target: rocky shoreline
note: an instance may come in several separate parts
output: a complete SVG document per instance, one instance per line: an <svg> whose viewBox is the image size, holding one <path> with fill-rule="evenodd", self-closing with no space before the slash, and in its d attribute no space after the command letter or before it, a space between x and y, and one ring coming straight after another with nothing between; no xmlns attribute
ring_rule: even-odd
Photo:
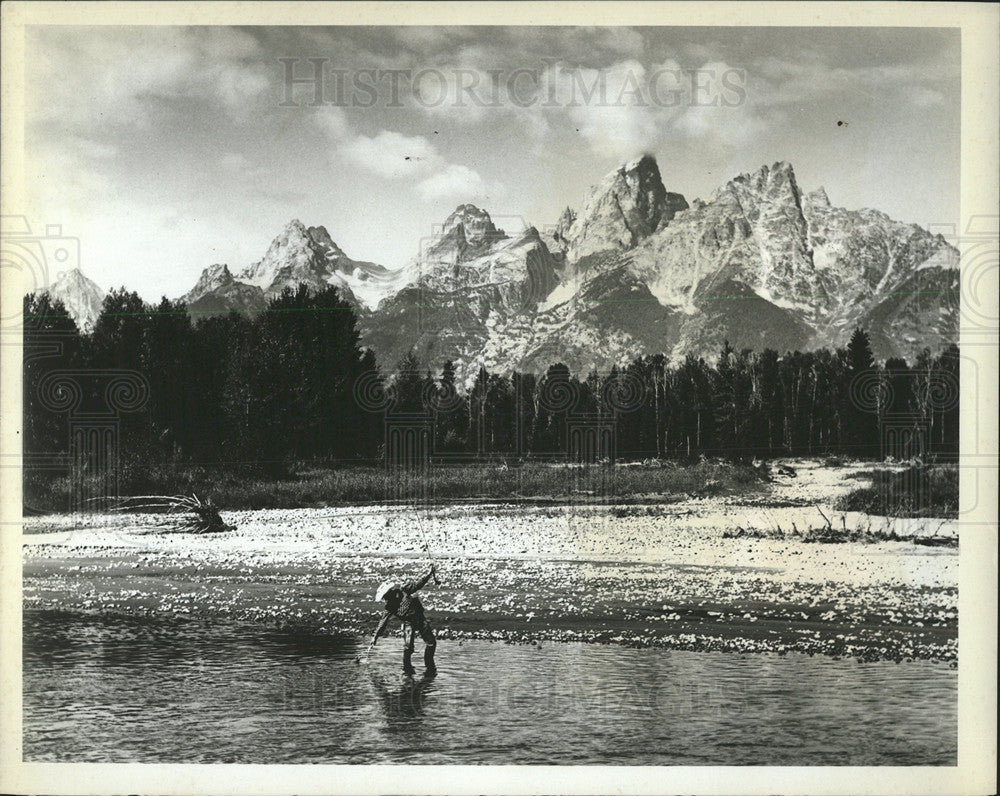
<svg viewBox="0 0 1000 796"><path fill-rule="evenodd" d="M429 585L423 602L442 640L485 639L515 643L579 641L672 649L777 654L797 652L870 661L924 659L955 665L957 658L957 549L916 546L905 542L813 544L788 539L724 538L725 530L737 524L806 522L813 490L824 494L826 512L839 490L850 488L849 467L800 469L800 479L774 485L768 509L733 499L704 498L628 512L605 506L443 506L423 511L391 506L223 513L237 531L205 536L165 533L160 516L148 515L31 518L24 539L24 604L26 609L236 619L311 633L371 633L379 607L371 600L376 584L386 577L412 578L427 564L420 536L428 537L440 571L441 586ZM956 526L935 521L923 526L954 534Z"/></svg>

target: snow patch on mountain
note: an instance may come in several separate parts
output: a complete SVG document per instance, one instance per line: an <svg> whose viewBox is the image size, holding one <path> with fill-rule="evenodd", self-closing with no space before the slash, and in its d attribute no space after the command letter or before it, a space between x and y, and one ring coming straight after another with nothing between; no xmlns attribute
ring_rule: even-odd
<svg viewBox="0 0 1000 796"><path fill-rule="evenodd" d="M663 223L669 222L678 211L686 208L687 204L679 194L668 194L662 182L658 166L654 158L646 155L609 174L590 191L578 216L574 219L564 235L568 243L566 251L570 260L577 261L588 255L610 250L621 251L631 249L651 234ZM565 213L559 224L566 221Z"/></svg>
<svg viewBox="0 0 1000 796"><path fill-rule="evenodd" d="M50 299L60 301L80 330L85 333L92 331L102 307L105 294L97 284L84 275L78 267L58 273L54 282L44 292L48 293Z"/></svg>
<svg viewBox="0 0 1000 796"><path fill-rule="evenodd" d="M321 226L306 227L299 219L293 219L273 239L262 259L246 267L234 278L226 265L214 265L204 270L198 282L185 298L189 303L198 302L214 311L229 309L253 312L263 308L267 300L276 297L286 288L294 290L303 284L313 293L331 285L338 288L343 298L363 310L372 310L387 296L398 292L401 286L399 274L372 262L352 260L332 238L326 228Z"/></svg>
<svg viewBox="0 0 1000 796"><path fill-rule="evenodd" d="M727 338L736 347L795 349L842 346L856 324L868 328L877 354L913 356L926 343L936 348L958 338L958 252L941 237L873 210L848 210L834 206L823 188L803 193L791 165L783 161L738 175L701 202L667 191L655 160L646 155L611 172L589 191L578 211L566 207L556 224L541 233L532 227L510 235L498 228L487 211L472 204L459 204L406 267L396 271L348 257L323 227L308 227L293 219L272 242L263 257L234 278L226 266L211 266L188 295L203 306L253 309L285 289L303 284L313 291L332 284L357 308L362 338L388 370L412 349L425 367L439 368L447 358L455 361L461 379L473 379L480 365L494 372L543 368L560 360L576 372L607 368L643 354L712 356Z"/></svg>

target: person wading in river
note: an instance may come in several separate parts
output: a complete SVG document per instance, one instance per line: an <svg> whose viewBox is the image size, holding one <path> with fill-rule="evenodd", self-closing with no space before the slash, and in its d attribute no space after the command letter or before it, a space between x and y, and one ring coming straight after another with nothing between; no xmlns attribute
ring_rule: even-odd
<svg viewBox="0 0 1000 796"><path fill-rule="evenodd" d="M425 667L430 674L436 671L434 660L436 640L430 625L425 616L421 601L414 595L435 575L435 569L432 565L427 574L418 580L402 585L394 581L386 581L378 589L375 595L375 600L384 602L385 611L376 629L369 649L373 648L384 631L390 619L395 617L403 621L403 672L411 675L416 671L412 665L411 660L415 645L415 638L418 633L425 644L424 657Z"/></svg>

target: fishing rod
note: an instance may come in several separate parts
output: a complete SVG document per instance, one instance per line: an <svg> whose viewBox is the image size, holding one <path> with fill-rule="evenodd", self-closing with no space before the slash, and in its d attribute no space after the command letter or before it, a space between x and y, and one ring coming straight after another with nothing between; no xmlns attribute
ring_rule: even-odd
<svg viewBox="0 0 1000 796"><path fill-rule="evenodd" d="M423 546L426 554L432 565L432 575L435 585L441 585L434 567L434 562L423 526L418 519L418 525L421 535ZM374 640L368 647L364 653L355 657L355 663L364 665L369 663L371 653L375 645Z"/></svg>
<svg viewBox="0 0 1000 796"><path fill-rule="evenodd" d="M355 657L355 663L365 665L369 663L370 656L372 651L374 647L374 643L371 643L366 650L364 654Z"/></svg>
<svg viewBox="0 0 1000 796"><path fill-rule="evenodd" d="M431 554L426 535L422 523L418 520L418 525L422 538L425 552L433 567L434 563L433 557ZM441 585L436 574L436 569L433 569L432 575L435 585Z"/></svg>

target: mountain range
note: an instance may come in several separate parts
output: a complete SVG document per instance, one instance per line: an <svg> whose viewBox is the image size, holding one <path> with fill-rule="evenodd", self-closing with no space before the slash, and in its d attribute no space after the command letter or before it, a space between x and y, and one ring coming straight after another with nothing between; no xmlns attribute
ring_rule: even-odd
<svg viewBox="0 0 1000 796"><path fill-rule="evenodd" d="M455 362L460 378L468 382L483 364L492 372L539 371L559 360L576 372L605 371L643 354L714 356L726 340L736 348L799 350L843 346L856 326L868 331L877 356L913 358L925 346L935 352L958 339L959 254L944 238L875 210L848 210L833 206L822 188L804 194L789 163L783 161L735 177L702 201L667 190L655 159L646 155L613 171L593 187L577 209L565 208L554 227L541 230L530 226L510 234L496 227L488 211L463 203L423 243L416 258L398 271L348 257L323 226L309 227L294 219L275 237L262 259L233 275L226 264L208 266L184 299L194 317L232 311L255 314L285 288L305 284L311 291L333 284L357 312L362 339L388 371L412 349L423 366L438 369L446 359ZM77 295L81 274L51 288L82 327L92 323L97 313L89 284Z"/></svg>

